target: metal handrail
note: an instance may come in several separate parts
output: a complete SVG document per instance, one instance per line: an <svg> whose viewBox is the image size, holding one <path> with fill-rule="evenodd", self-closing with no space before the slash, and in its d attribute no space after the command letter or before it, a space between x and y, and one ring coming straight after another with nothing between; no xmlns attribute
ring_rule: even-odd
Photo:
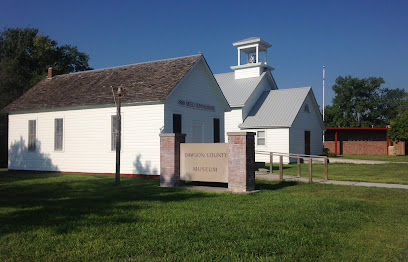
<svg viewBox="0 0 408 262"><path fill-rule="evenodd" d="M328 158L327 156L313 155L300 154L286 153L276 152L266 151L262 151L258 150L254 152L257 154L269 155L270 153L274 153L272 154L281 156L280 155L289 157L296 156L300 156L300 158Z"/></svg>
<svg viewBox="0 0 408 262"><path fill-rule="evenodd" d="M325 172L324 179L328 181L328 157L326 156L311 155L301 154L283 153L279 152L261 151L255 151L255 154L269 155L270 157L270 174L272 174L273 168L273 155L275 155L279 156L279 176L280 180L283 180L283 157L297 158L297 175L299 178L301 173L300 164L300 159L309 159L309 182L312 182L312 159L315 158L323 158L324 160L325 168Z"/></svg>

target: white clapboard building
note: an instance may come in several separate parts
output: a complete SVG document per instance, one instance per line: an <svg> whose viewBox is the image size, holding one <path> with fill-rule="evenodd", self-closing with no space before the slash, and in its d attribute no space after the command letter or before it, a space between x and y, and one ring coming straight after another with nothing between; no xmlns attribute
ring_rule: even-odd
<svg viewBox="0 0 408 262"><path fill-rule="evenodd" d="M272 46L262 39L253 37L233 43L238 51L238 64L231 67L232 72L214 75L217 81L229 103L232 110L225 114L225 132L246 131L256 132L256 150L300 154L322 154L323 146L322 133L325 128L320 111L311 87L284 89L278 89L272 74L273 68L267 64L267 49ZM269 157L257 154L255 160L269 162ZM275 156L274 161L278 161L279 157ZM289 162L287 157L284 162Z"/></svg>
<svg viewBox="0 0 408 262"><path fill-rule="evenodd" d="M116 110L113 93L119 85L124 88L124 95L122 99L122 125L121 174L160 175L160 133L186 133L186 142L224 142L224 113L231 109L202 54L191 56L83 72L54 76L50 70L48 78L43 80L3 110L9 113L9 169L74 172L115 173L115 120Z"/></svg>

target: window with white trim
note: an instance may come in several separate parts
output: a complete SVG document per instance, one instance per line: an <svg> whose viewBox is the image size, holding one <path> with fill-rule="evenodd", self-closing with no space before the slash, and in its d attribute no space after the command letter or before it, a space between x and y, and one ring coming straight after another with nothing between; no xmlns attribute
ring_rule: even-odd
<svg viewBox="0 0 408 262"><path fill-rule="evenodd" d="M36 149L36 120L29 120L28 125L28 150L31 151L35 151Z"/></svg>
<svg viewBox="0 0 408 262"><path fill-rule="evenodd" d="M111 151L116 151L116 115L112 115L111 118Z"/></svg>
<svg viewBox="0 0 408 262"><path fill-rule="evenodd" d="M61 118L56 118L54 122L55 122L54 142L54 150L57 151L62 151L63 149L63 119Z"/></svg>
<svg viewBox="0 0 408 262"><path fill-rule="evenodd" d="M265 131L257 131L257 145L266 145L266 142Z"/></svg>

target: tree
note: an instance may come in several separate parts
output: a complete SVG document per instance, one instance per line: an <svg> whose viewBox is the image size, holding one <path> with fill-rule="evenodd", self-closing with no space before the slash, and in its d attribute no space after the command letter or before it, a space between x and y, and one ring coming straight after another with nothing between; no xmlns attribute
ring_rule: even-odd
<svg viewBox="0 0 408 262"><path fill-rule="evenodd" d="M391 122L390 128L388 131L388 136L391 141L404 141L408 142L408 111L407 111L402 114L394 118Z"/></svg>
<svg viewBox="0 0 408 262"><path fill-rule="evenodd" d="M61 74L93 69L88 66L89 56L79 51L76 46L66 45L59 46L57 42L44 35L37 29L28 28L7 28L0 32L0 110L22 95L22 94L47 76L48 67L52 67ZM0 144L0 152L2 152L0 159L0 166L3 167L7 166L7 153L7 116L4 114L0 114L0 131L1 135Z"/></svg>
<svg viewBox="0 0 408 262"><path fill-rule="evenodd" d="M381 102L379 106L378 111L380 113L381 117L385 124L390 124L391 120L406 111L408 111L408 92L403 89L392 89L386 88L382 90Z"/></svg>
<svg viewBox="0 0 408 262"><path fill-rule="evenodd" d="M408 110L408 92L403 89L397 89L383 88L380 86L386 82L381 78L372 77L365 79L354 78L350 76L343 77L339 76L332 88L335 91L336 95L332 101L332 105L325 106L325 121L327 126L356 127L369 127L374 126L379 127L383 127L387 125L397 116Z"/></svg>
<svg viewBox="0 0 408 262"><path fill-rule="evenodd" d="M0 32L0 91L2 95L0 99L0 109L3 108L21 95L30 88L46 77L48 68L52 67L62 74L93 69L88 65L89 56L84 53L80 52L76 46L66 45L59 46L57 41L53 40L48 36L44 36L37 28L7 28Z"/></svg>
<svg viewBox="0 0 408 262"><path fill-rule="evenodd" d="M378 124L376 120L380 117L376 110L380 102L381 89L380 88L381 84L385 83L381 77L378 78L374 77L360 79L349 76L344 77L339 76L332 88L336 94L332 102L332 106L328 106L325 110L327 113L327 120L326 122L328 126L358 127L365 126L376 125Z"/></svg>

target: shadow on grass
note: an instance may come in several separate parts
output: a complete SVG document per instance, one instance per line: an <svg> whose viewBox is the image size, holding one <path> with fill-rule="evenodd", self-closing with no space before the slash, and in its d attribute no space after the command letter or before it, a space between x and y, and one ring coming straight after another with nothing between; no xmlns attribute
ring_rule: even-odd
<svg viewBox="0 0 408 262"><path fill-rule="evenodd" d="M274 163L273 167L273 171L274 173L279 172L279 165L275 165ZM282 170L293 168L290 166L292 164L287 165L289 164L285 164L282 166ZM268 169L270 168L269 165L268 166L267 164L266 169L270 170Z"/></svg>
<svg viewBox="0 0 408 262"><path fill-rule="evenodd" d="M206 193L182 190L174 188L160 188L158 179L130 178L122 178L120 186L114 185L114 177L77 174L68 174L46 173L39 174L21 173L17 175L2 172L0 195L0 225L0 234L23 232L40 228L48 228L59 233L67 233L83 226L103 225L107 223L114 223L119 224L140 222L136 210L148 209L155 205L148 202L157 202L166 203L183 201L193 198L208 198L213 196ZM36 176L43 178L31 181L27 181Z"/></svg>
<svg viewBox="0 0 408 262"><path fill-rule="evenodd" d="M298 183L294 181L282 181L270 182L261 180L257 180L256 183L256 190L277 190L282 189L284 188L298 185Z"/></svg>
<svg viewBox="0 0 408 262"><path fill-rule="evenodd" d="M53 177L57 177L61 175L60 173L51 172L35 171L16 171L5 169L4 170L0 170L0 183L4 182L9 183L15 181L32 180L37 179L41 179Z"/></svg>

